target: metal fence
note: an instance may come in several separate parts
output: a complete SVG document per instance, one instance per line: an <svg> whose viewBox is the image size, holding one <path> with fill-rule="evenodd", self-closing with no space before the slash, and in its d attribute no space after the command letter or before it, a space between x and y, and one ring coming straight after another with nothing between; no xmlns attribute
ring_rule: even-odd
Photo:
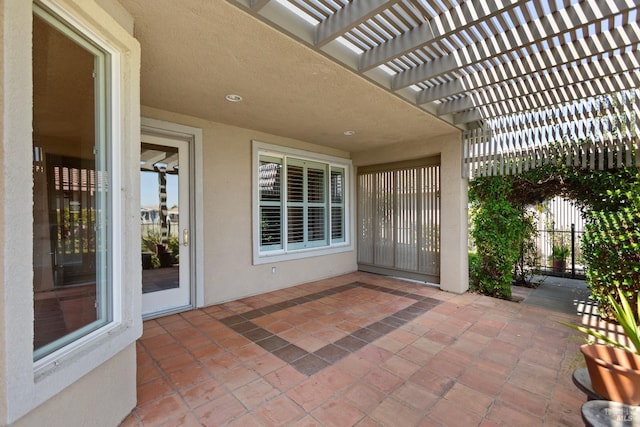
<svg viewBox="0 0 640 427"><path fill-rule="evenodd" d="M535 242L534 259L531 267L543 274L575 278L584 278L586 271L583 258L582 243L583 230L576 230L576 225L572 223L569 230L539 230Z"/></svg>
<svg viewBox="0 0 640 427"><path fill-rule="evenodd" d="M543 274L577 278L584 278L586 270L583 258L582 246L582 239L585 227L585 220L579 208L570 200L557 196L534 208L538 229L534 245L526 263L531 268Z"/></svg>

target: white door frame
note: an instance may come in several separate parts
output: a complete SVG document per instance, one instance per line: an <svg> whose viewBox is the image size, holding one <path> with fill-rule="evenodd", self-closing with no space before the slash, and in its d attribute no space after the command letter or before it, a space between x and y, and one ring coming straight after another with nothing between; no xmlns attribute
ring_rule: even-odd
<svg viewBox="0 0 640 427"><path fill-rule="evenodd" d="M204 294L203 271L204 266L203 257L204 242L203 237L203 202L202 198L203 190L203 146L202 129L160 120L141 117L141 134L152 135L182 140L189 143L189 151L191 170L190 200L191 216L190 220L191 274L191 300L194 307L204 307ZM169 312L156 313L162 315L169 314Z"/></svg>

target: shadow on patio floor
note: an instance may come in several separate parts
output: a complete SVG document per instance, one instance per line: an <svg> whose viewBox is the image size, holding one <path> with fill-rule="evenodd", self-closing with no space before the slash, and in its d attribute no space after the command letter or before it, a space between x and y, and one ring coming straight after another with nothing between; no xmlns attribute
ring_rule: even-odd
<svg viewBox="0 0 640 427"><path fill-rule="evenodd" d="M591 294L584 280L571 279L559 277L545 276L533 276L531 281L540 285L536 288L528 288L516 286L512 288L512 293L516 296L523 299L522 304L544 308L553 311L573 315L581 315L586 312L591 313L593 304L589 298Z"/></svg>

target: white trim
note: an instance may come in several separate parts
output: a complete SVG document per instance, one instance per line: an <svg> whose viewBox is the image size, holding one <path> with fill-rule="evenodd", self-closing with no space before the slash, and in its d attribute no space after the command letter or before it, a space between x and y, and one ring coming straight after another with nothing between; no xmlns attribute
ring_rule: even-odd
<svg viewBox="0 0 640 427"><path fill-rule="evenodd" d="M344 252L353 251L353 240L352 236L354 211L352 207L353 191L354 187L353 180L353 169L351 160L318 153L261 142L256 140L252 140L252 235L253 265L257 265L306 258L334 254ZM345 190L344 213L345 241L331 244L331 236L329 236L329 246L324 246L317 248L299 249L287 251L283 249L266 252L260 252L260 237L258 232L260 221L260 206L258 184L259 177L257 172L259 167L260 155L269 155L285 157L293 157L297 159L322 162L328 164L329 168L335 166L344 168L346 185Z"/></svg>
<svg viewBox="0 0 640 427"><path fill-rule="evenodd" d="M190 202L194 215L191 219L191 233L193 245L193 259L192 264L193 270L192 274L195 279L195 295L193 299L195 307L204 307L204 282L203 278L204 268L204 233L203 204L203 136L202 129L160 120L141 117L141 132L149 134L185 140L190 143L191 169L193 188L191 192L192 197Z"/></svg>

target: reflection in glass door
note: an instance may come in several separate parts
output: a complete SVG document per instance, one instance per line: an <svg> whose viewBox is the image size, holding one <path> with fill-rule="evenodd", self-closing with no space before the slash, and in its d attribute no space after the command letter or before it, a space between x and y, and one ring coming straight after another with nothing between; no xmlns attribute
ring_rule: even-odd
<svg viewBox="0 0 640 427"><path fill-rule="evenodd" d="M149 316L188 307L191 303L189 236L189 181L188 142L154 136L142 135L140 168L141 220L141 253L142 269L143 316Z"/></svg>

